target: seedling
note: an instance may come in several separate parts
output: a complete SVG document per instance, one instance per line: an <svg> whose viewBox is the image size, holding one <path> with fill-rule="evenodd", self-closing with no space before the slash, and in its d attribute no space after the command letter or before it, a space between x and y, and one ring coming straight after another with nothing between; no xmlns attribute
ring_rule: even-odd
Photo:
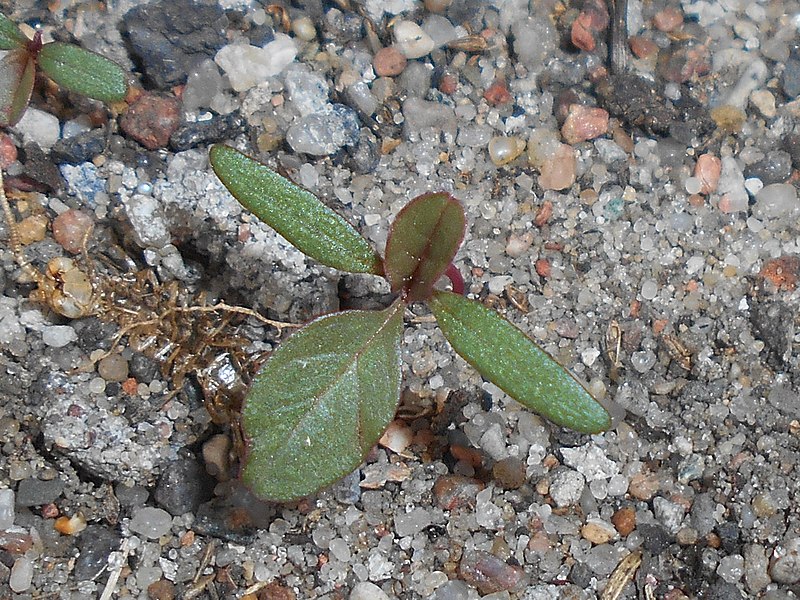
<svg viewBox="0 0 800 600"><path fill-rule="evenodd" d="M610 415L568 371L564 369L523 332L495 312L461 294L434 288L439 279L447 274L456 291L463 291L463 283L452 261L463 240L467 220L461 204L446 192L425 194L412 200L398 215L392 224L383 259L352 226L311 194L230 146L214 145L209 158L215 173L238 201L305 254L323 264L349 272L385 276L397 297L388 308L378 311L350 310L322 316L305 325L278 347L258 372L244 403L241 421L247 444L241 477L256 495L266 500L289 501L311 494L355 470L389 425L399 405L401 380L400 346L405 308L412 302L426 302L452 347L482 375L520 403L560 425L585 433L597 433L610 427Z"/></svg>
<svg viewBox="0 0 800 600"><path fill-rule="evenodd" d="M72 44L57 42L43 44L41 33L37 31L32 40L25 36L16 24L0 13L0 49L9 51L0 61L0 126L13 126L21 119L29 103L34 85L37 68L60 86L85 96L108 103L123 102L128 92L128 79L122 68L111 60Z"/></svg>

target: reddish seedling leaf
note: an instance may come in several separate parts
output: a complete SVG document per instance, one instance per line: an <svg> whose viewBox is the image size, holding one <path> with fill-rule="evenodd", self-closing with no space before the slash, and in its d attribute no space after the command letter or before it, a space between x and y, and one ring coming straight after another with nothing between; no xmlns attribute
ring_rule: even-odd
<svg viewBox="0 0 800 600"><path fill-rule="evenodd" d="M25 48L10 50L0 62L0 126L13 126L20 120L28 105L33 89L35 78L35 60Z"/></svg>
<svg viewBox="0 0 800 600"><path fill-rule="evenodd" d="M394 292L405 290L406 300L410 302L427 299L431 296L434 284L444 274L454 257L463 239L466 223L465 215L459 201L445 192L424 194L416 198L400 211L392 226L387 243L384 262L386 275Z"/></svg>

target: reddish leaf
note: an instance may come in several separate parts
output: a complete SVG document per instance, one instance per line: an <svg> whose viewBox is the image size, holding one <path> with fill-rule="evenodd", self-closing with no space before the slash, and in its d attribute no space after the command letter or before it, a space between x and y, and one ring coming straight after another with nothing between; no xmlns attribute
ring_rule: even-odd
<svg viewBox="0 0 800 600"><path fill-rule="evenodd" d="M24 49L17 49L8 52L0 62L0 126L13 126L20 120L28 105L33 89L35 78L35 59Z"/></svg>
<svg viewBox="0 0 800 600"><path fill-rule="evenodd" d="M463 239L466 224L464 212L458 200L445 192L425 194L414 199L399 212L392 226L386 246L385 271L393 291L405 290L407 302L429 299L435 283L447 269Z"/></svg>

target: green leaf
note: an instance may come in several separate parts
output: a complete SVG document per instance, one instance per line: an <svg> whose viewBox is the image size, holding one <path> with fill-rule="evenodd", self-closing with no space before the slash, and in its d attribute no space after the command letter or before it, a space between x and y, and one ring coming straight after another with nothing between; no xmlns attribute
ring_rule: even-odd
<svg viewBox="0 0 800 600"><path fill-rule="evenodd" d="M339 215L327 207L312 194L279 175L263 164L230 147L223 145L214 145L210 151L210 162L219 179L239 202L305 254L321 263L344 271L377 274L382 274L382 261L366 239Z"/></svg>
<svg viewBox="0 0 800 600"><path fill-rule="evenodd" d="M125 71L114 62L100 55L71 44L59 42L52 42L44 45L39 53L38 60L41 70L61 87L99 101L110 103L124 101L128 91L128 83Z"/></svg>
<svg viewBox="0 0 800 600"><path fill-rule="evenodd" d="M475 301L453 293L436 291L429 302L441 329L456 351L485 377L522 404L558 424L583 433L596 433L610 428L610 415L569 372L561 366L519 329L492 310Z"/></svg>
<svg viewBox="0 0 800 600"><path fill-rule="evenodd" d="M0 62L0 126L13 126L21 119L28 105L33 90L35 79L35 59L24 49L16 49L8 52Z"/></svg>
<svg viewBox="0 0 800 600"><path fill-rule="evenodd" d="M29 40L20 30L16 24L0 12L0 50L11 50L25 47Z"/></svg>
<svg viewBox="0 0 800 600"><path fill-rule="evenodd" d="M384 311L349 311L321 317L294 334L273 353L256 377L243 408L242 423L249 445L242 477L256 495L266 500L289 501L306 496L332 483L351 472L359 465L394 417L399 401L401 376L399 343L402 335L403 303L397 302Z"/></svg>
<svg viewBox="0 0 800 600"><path fill-rule="evenodd" d="M445 192L424 194L414 199L401 210L393 223L386 246L385 271L393 291L405 290L409 302L430 298L435 283L443 274L455 255L463 239L466 223L464 212L458 200Z"/></svg>

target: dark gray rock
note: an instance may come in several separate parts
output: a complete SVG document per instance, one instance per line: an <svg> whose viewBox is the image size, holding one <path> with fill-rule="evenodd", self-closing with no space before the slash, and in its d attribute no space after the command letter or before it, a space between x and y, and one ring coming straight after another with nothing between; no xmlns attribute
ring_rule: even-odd
<svg viewBox="0 0 800 600"><path fill-rule="evenodd" d="M106 133L105 129L94 129L69 138L58 140L51 150L51 156L56 163L60 164L65 163L74 164L78 164L89 161L104 151L106 146Z"/></svg>
<svg viewBox="0 0 800 600"><path fill-rule="evenodd" d="M85 581L94 579L108 564L108 558L111 552L118 550L120 545L120 536L112 530L98 525L89 525L80 535L78 543L79 554L75 562L74 575L76 581Z"/></svg>
<svg viewBox="0 0 800 600"><path fill-rule="evenodd" d="M652 554L657 555L664 551L672 542L672 536L663 528L657 525L643 524L636 527L643 539L643 547Z"/></svg>
<svg viewBox="0 0 800 600"><path fill-rule="evenodd" d="M166 466L156 487L154 495L156 503L174 516L196 511L201 504L212 497L214 482L206 473L202 466L195 459L187 458L175 461Z"/></svg>
<svg viewBox="0 0 800 600"><path fill-rule="evenodd" d="M166 89L174 85L184 83L189 72L204 59L213 57L217 50L227 43L225 32L229 21L218 5L184 0L158 2L137 7L129 11L123 18L122 27L134 58L139 64L148 82L159 89Z"/></svg>
<svg viewBox="0 0 800 600"><path fill-rule="evenodd" d="M31 478L20 481L19 483L15 499L17 505L26 507L37 506L52 503L60 496L63 491L65 486L64 482L59 479L44 481L34 478Z"/></svg>
<svg viewBox="0 0 800 600"><path fill-rule="evenodd" d="M795 98L800 92L800 60L793 58L791 58L785 62L785 67L780 79L781 85L785 94L791 99Z"/></svg>
<svg viewBox="0 0 800 600"><path fill-rule="evenodd" d="M743 171L746 178L754 177L759 179L766 185L785 182L791 175L792 171L792 158L788 151L781 150L777 150L768 153L766 157L759 161L749 166Z"/></svg>
<svg viewBox="0 0 800 600"><path fill-rule="evenodd" d="M794 317L793 310L782 301L768 302L756 302L755 300L751 303L750 318L754 336L765 343L765 349L769 352L767 361L779 367L791 357L791 345L794 333Z"/></svg>
<svg viewBox="0 0 800 600"><path fill-rule="evenodd" d="M170 138L169 145L172 150L178 152L186 150L202 145L207 145L227 139L231 139L244 132L246 128L246 122L238 112L234 112L227 115L218 115L206 121L181 124Z"/></svg>

